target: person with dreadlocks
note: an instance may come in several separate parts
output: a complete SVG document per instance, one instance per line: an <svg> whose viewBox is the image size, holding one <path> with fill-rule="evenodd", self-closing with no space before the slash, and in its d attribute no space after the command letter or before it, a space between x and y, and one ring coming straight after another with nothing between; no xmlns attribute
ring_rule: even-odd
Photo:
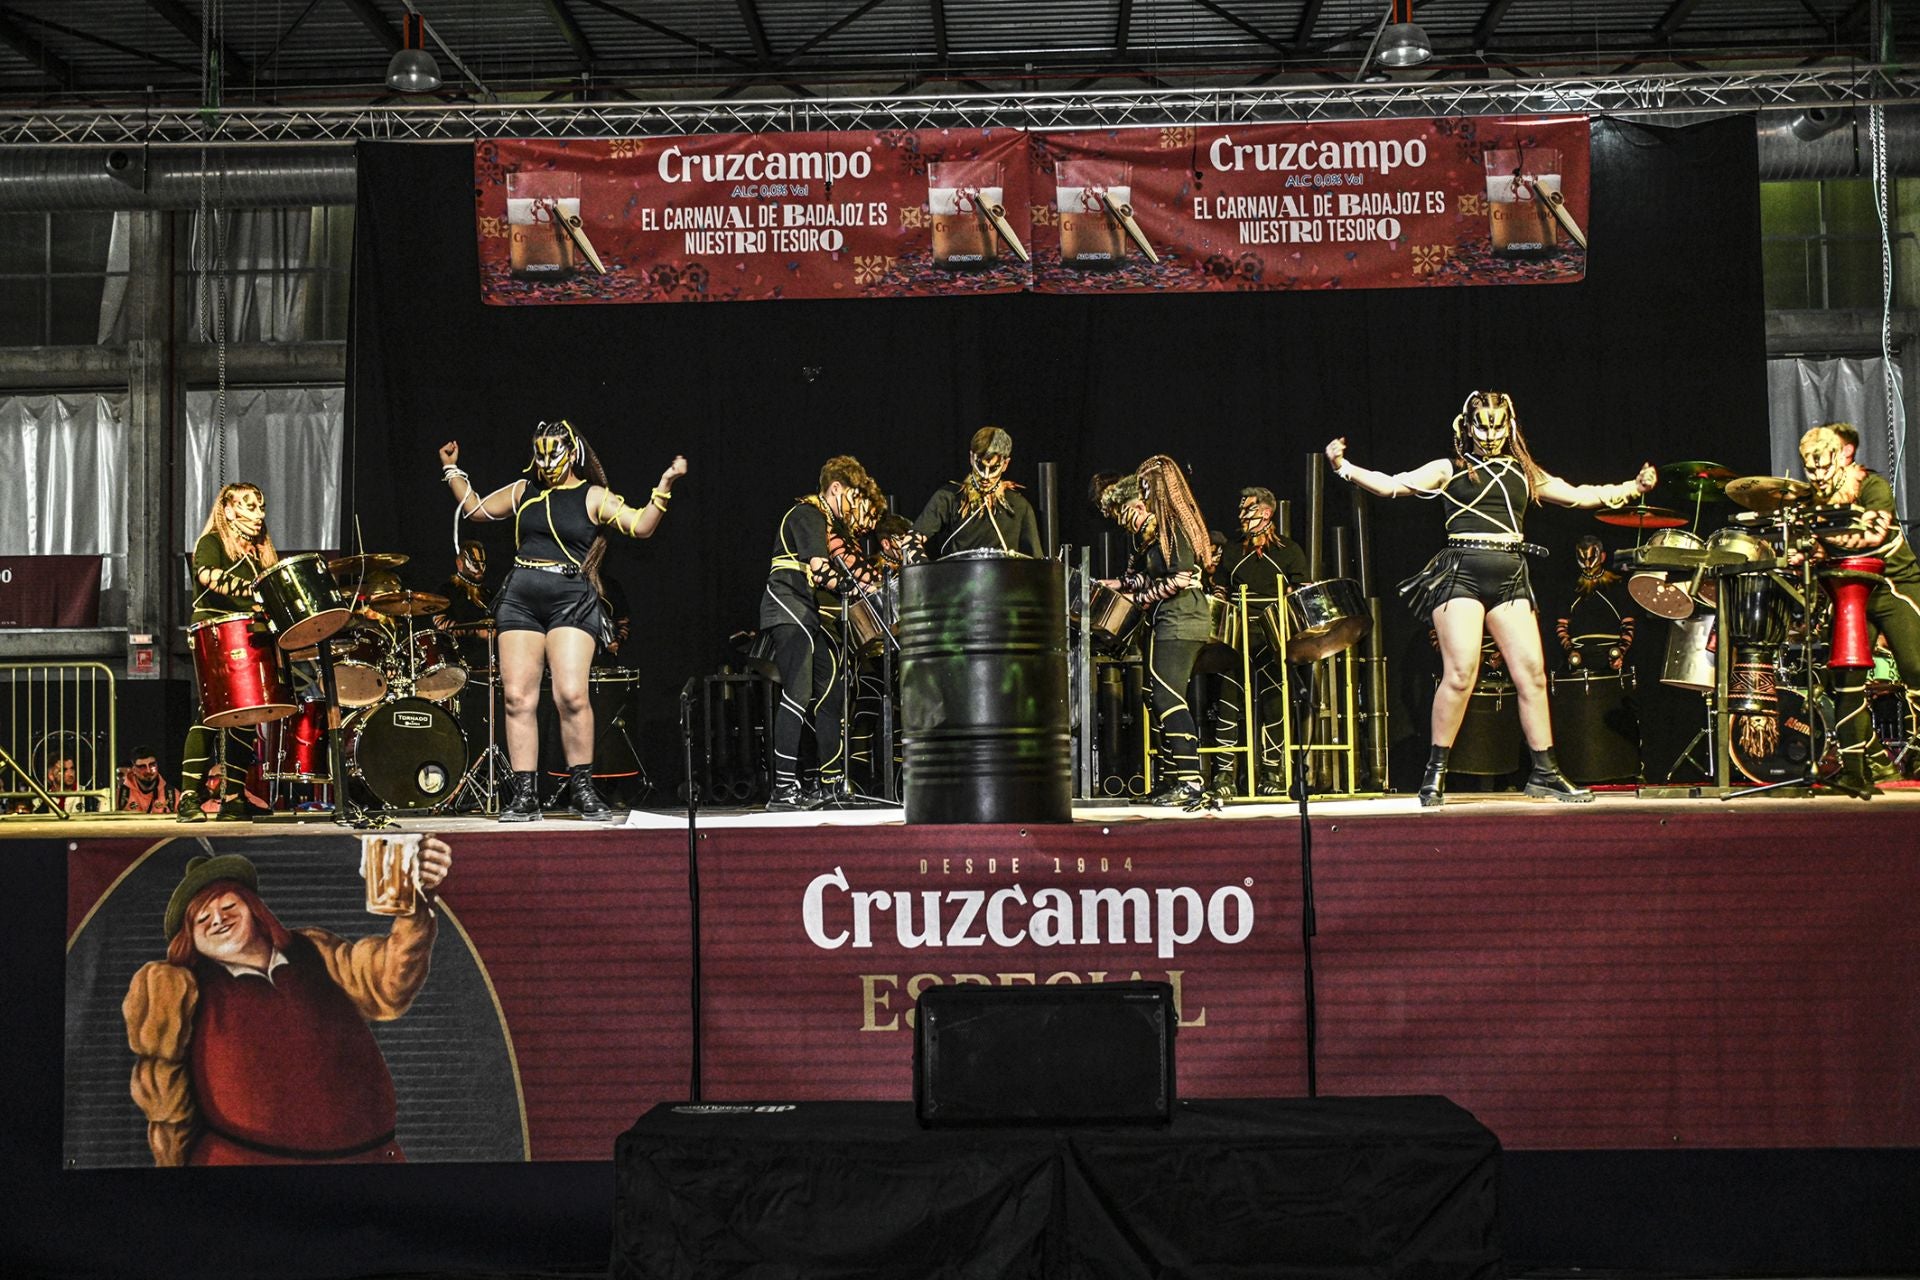
<svg viewBox="0 0 1920 1280"><path fill-rule="evenodd" d="M1869 629L1886 641L1910 701L1920 688L1920 563L1894 515L1894 492L1886 477L1855 461L1859 435L1851 423L1827 423L1809 429L1798 444L1805 477L1814 487L1813 502L1820 506L1853 506L1863 510L1853 529L1819 536L1820 557L1866 557L1882 560L1881 576L1866 598L1865 613ZM1841 769L1827 784L1844 793L1865 798L1877 793L1876 783L1899 776L1872 724L1866 697L1867 669L1837 669L1834 693Z"/></svg>
<svg viewBox="0 0 1920 1280"><path fill-rule="evenodd" d="M1524 794L1573 802L1591 801L1592 793L1571 783L1561 771L1554 750L1542 643L1525 556L1544 552L1524 538L1524 512L1529 501L1585 509L1624 506L1655 486L1658 474L1646 463L1632 480L1614 485L1574 485L1541 469L1530 454L1510 395L1495 391L1472 391L1452 423L1452 456L1435 459L1412 471L1390 474L1358 466L1347 459L1345 437L1330 440L1324 452L1338 477L1383 499L1412 495L1446 502L1447 546L1399 588L1417 615L1429 616L1439 642L1443 669L1431 711L1431 751L1419 790L1422 807L1442 804L1449 754L1466 712L1480 663L1482 631L1492 636L1514 681L1522 727L1533 759Z"/></svg>
<svg viewBox="0 0 1920 1280"><path fill-rule="evenodd" d="M192 622L198 623L236 614L257 613L260 607L252 594L259 575L280 560L265 526L266 506L261 489L245 482L224 485L217 493L194 551ZM217 805L219 818L244 819L248 813L237 782L241 770L213 769L217 758L224 761L232 743L243 741L238 734L215 729L198 719L187 733L181 766L182 784L176 815L184 822L204 821L210 773L218 778Z"/></svg>
<svg viewBox="0 0 1920 1280"><path fill-rule="evenodd" d="M1201 771L1195 718L1186 697L1197 656L1209 637L1210 615L1199 557L1211 545L1208 529L1177 462L1163 454L1143 461L1134 472L1104 482L1097 499L1102 512L1134 536L1135 550L1125 577L1102 584L1130 596L1144 611L1148 626L1147 662L1161 784L1144 802L1160 806L1180 806L1190 811L1224 806L1222 798L1206 790Z"/></svg>
<svg viewBox="0 0 1920 1280"><path fill-rule="evenodd" d="M758 626L771 651L781 684L773 725L773 783L768 812L814 809L825 803L846 772L842 747L845 688L837 626L838 594L880 588L881 572L861 551L862 539L875 528L885 507L879 489L857 459L844 455L830 458L819 471L816 492L798 498L781 519L767 579L760 598ZM802 737L811 717L817 754L816 787L802 787L800 764Z"/></svg>
<svg viewBox="0 0 1920 1280"><path fill-rule="evenodd" d="M969 550L992 549L1038 557L1044 553L1034 508L1005 474L1012 455L1011 435L1000 427L986 426L973 433L969 447L970 474L963 480L949 482L930 498L913 528L925 538L928 556L938 558Z"/></svg>
<svg viewBox="0 0 1920 1280"><path fill-rule="evenodd" d="M608 620L599 574L609 527L636 540L652 536L664 517L675 483L688 472L686 458L675 455L643 507L634 507L611 488L596 452L570 421L538 423L532 439L534 484L524 476L482 498L458 464L459 442L450 440L438 450L444 478L458 501L458 513L473 521L514 520L517 553L494 608L509 760L513 772L509 798L499 815L502 822L531 821L541 816L537 786L539 693L543 671L550 671L573 807L577 816L590 821L610 821L613 810L597 792L592 779L594 731L588 676L597 646L607 637Z"/></svg>

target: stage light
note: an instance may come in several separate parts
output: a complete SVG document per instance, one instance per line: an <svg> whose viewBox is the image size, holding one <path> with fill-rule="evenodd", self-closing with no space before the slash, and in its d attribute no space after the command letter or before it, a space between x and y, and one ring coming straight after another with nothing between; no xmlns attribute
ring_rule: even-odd
<svg viewBox="0 0 1920 1280"><path fill-rule="evenodd" d="M417 13L409 12L404 17L404 47L394 53L387 67L386 81L390 88L403 93L420 93L429 92L439 87L443 80L437 62L425 46L425 19Z"/></svg>
<svg viewBox="0 0 1920 1280"><path fill-rule="evenodd" d="M1425 63L1432 57L1432 45L1423 28L1412 20L1412 0L1389 0L1388 7L1363 58L1354 79L1378 84L1386 78L1376 67L1400 69Z"/></svg>

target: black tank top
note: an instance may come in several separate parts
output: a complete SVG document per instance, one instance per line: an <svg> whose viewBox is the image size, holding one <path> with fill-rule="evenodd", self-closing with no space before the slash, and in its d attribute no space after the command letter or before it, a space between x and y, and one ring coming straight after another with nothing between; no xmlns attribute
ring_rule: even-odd
<svg viewBox="0 0 1920 1280"><path fill-rule="evenodd" d="M1446 528L1448 535L1503 535L1517 537L1524 533L1524 516L1530 496L1524 469L1517 459L1502 455L1456 472L1444 490L1448 509Z"/></svg>
<svg viewBox="0 0 1920 1280"><path fill-rule="evenodd" d="M589 485L583 482L568 488L543 489L524 500L516 511L516 544L520 558L528 560L543 560L579 566L599 532L585 509Z"/></svg>

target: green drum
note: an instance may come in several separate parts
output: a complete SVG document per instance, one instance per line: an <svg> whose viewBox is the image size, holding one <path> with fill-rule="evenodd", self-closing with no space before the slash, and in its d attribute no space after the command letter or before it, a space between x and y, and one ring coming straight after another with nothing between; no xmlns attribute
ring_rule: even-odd
<svg viewBox="0 0 1920 1280"><path fill-rule="evenodd" d="M899 620L905 812L908 823L1047 823L1071 821L1071 764L1064 587L1059 567L1047 560L966 553L936 562L908 567L903 574Z"/></svg>

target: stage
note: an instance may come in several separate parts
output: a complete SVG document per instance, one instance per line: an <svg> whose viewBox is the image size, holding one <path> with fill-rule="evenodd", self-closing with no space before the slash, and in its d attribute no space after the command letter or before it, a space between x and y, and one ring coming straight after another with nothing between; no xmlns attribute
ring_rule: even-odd
<svg viewBox="0 0 1920 1280"><path fill-rule="evenodd" d="M1841 1270L1920 1263L1905 1215L1920 1184L1920 922L1920 791L1874 798L1649 799L1607 793L1588 806L1482 795L1422 811L1412 797L1311 801L1316 1090L1322 1097L1444 1095L1493 1130L1510 1156L1509 1258L1528 1264L1661 1268L1668 1258L1790 1260ZM409 1013L374 1028L395 1079L408 1187L454 1182L536 1238L569 1222L604 1249L606 1161L633 1120L662 1101L893 1101L910 1097L914 999L931 983L1081 983L1144 977L1176 986L1178 1094L1191 1099L1304 1097L1308 1090L1300 812L1289 803L1245 805L1203 816L1107 805L1052 826L907 827L897 809L789 814L701 811L690 843L685 813L638 811L623 825L419 817L397 825L447 839L454 865L440 891L432 974ZM32 1163L75 1170L42 1189L52 1206L114 1186L159 1210L194 1180L138 1177L153 1162L127 1084L131 1061L121 1007L131 973L162 954L160 914L188 858L208 848L254 861L263 898L290 926L364 938L388 927L362 909L356 833L321 819L196 824L113 817L8 823L4 857L24 892L30 928L14 932L8 955L30 1000L8 1015L13 1074L36 1078ZM267 1183L288 1195L309 1175L345 1204L379 1193L401 1171L279 1173ZM1831 1206L1861 1229L1806 1254L1796 1223ZM432 1228L386 1259L448 1256ZM1649 1227L1629 1239L1605 1227L1624 1213ZM64 975L46 925L64 915ZM529 1266L578 1256L513 1254Z"/></svg>

